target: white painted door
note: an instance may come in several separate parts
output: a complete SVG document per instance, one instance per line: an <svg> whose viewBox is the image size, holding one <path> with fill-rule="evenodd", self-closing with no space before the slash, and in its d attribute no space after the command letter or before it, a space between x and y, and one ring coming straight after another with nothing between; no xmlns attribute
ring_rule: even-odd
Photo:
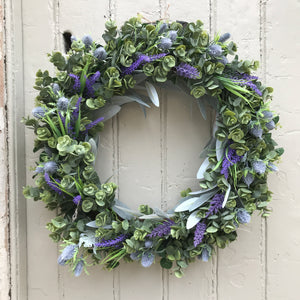
<svg viewBox="0 0 300 300"><path fill-rule="evenodd" d="M121 264L120 268L111 272L102 270L100 266L91 268L89 276L83 275L76 279L65 268L57 266L58 247L49 240L45 225L53 215L46 210L41 203L27 202L21 197L16 202L19 213L14 224L18 224L13 249L19 253L13 255L15 270L13 277L13 298L20 300L53 300L112 299L116 300L153 299L177 300L182 299L249 300L260 299L297 300L295 279L279 275L286 265L279 259L287 250L278 242L277 232L280 212L289 213L282 203L275 201L273 205L275 212L268 225L258 217L254 217L251 224L240 229L238 240L224 250L220 250L209 263L197 262L189 266L185 278L177 279L167 271L162 271L158 263L146 270L137 264ZM272 65L285 48L278 41L277 34L273 34L270 28L273 24L281 38L283 30L279 26L289 21L280 13L287 5L280 2L235 0L231 1L203 0L168 1L170 6L166 14L167 1L117 0L16 0L7 2L7 12L14 36L8 41L15 52L14 62L21 63L14 71L19 82L15 85L20 104L15 104L17 116L30 114L34 103L35 93L33 89L35 73L39 68L53 70L45 55L53 49L63 50L62 32L69 31L79 38L88 33L95 39L100 39L106 18L112 17L120 25L125 20L139 12L149 19L154 20L167 15L173 20L195 21L201 19L210 33L219 31L223 33L229 31L239 46L240 56L262 60L262 70L260 75L274 85L278 85L276 95L276 109L279 109L280 83L271 75L266 78L266 69L270 75L277 72ZM187 187L196 188L195 174L200 163L199 154L210 136L210 120L203 121L196 105L182 95L170 90L160 90L161 107L148 110L146 119L139 107L133 104L127 105L116 118L106 123L102 134L97 167L102 177L107 178L112 175L119 188L118 197L132 207L147 203L165 209L173 205L179 198L180 191ZM23 165L16 175L18 184L29 184L32 173L28 169L34 164L35 156L32 152L33 136L29 130L24 131L18 123L19 148L20 155L26 158L26 183ZM276 186L279 181L287 182L287 178L282 174L278 176L271 176L270 182L274 193L274 199L279 200L283 195ZM282 288L276 287L279 281L288 288L284 296ZM282 237L285 244L289 244L289 235ZM298 17L291 7L288 12ZM299 253L297 259L298 269L300 258ZM288 267L292 268L291 263L287 262ZM271 47L274 42L276 50Z"/></svg>

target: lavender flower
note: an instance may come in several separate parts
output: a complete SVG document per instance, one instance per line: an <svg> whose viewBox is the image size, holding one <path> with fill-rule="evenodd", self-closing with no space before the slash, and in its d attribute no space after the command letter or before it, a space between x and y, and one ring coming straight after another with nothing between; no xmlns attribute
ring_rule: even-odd
<svg viewBox="0 0 300 300"><path fill-rule="evenodd" d="M104 120L104 118L102 117L99 118L90 123L85 126L85 130L84 133L87 133L88 129L89 130L100 122Z"/></svg>
<svg viewBox="0 0 300 300"><path fill-rule="evenodd" d="M158 33L158 35L159 35L166 31L168 27L168 25L166 23L162 23L160 26Z"/></svg>
<svg viewBox="0 0 300 300"><path fill-rule="evenodd" d="M49 187L53 190L60 195L62 194L62 192L58 186L57 187L57 183L59 183L58 179L57 181L56 179L56 183L52 182L48 173L45 173L44 176L46 182Z"/></svg>
<svg viewBox="0 0 300 300"><path fill-rule="evenodd" d="M168 36L172 42L172 43L176 40L177 36L177 31L173 30L171 30L170 32L169 30Z"/></svg>
<svg viewBox="0 0 300 300"><path fill-rule="evenodd" d="M250 132L252 135L261 139L262 138L263 130L259 125L254 125L250 130Z"/></svg>
<svg viewBox="0 0 300 300"><path fill-rule="evenodd" d="M58 166L56 162L52 161L49 161L44 164L44 169L45 173L52 174L53 174L58 170Z"/></svg>
<svg viewBox="0 0 300 300"><path fill-rule="evenodd" d="M81 259L77 264L74 270L74 275L77 277L79 277L81 274L84 267L84 261Z"/></svg>
<svg viewBox="0 0 300 300"><path fill-rule="evenodd" d="M127 236L126 234L122 234L120 235L114 239L107 240L103 239L100 242L96 243L95 244L96 247L100 247L102 248L107 247L111 247L118 248L123 241L127 238Z"/></svg>
<svg viewBox="0 0 300 300"><path fill-rule="evenodd" d="M88 48L92 45L93 41L92 37L90 35L86 35L82 38L82 42L86 45L85 46Z"/></svg>
<svg viewBox="0 0 300 300"><path fill-rule="evenodd" d="M104 47L100 47L96 49L93 54L95 58L96 57L99 60L105 60L107 56L107 52L105 51Z"/></svg>
<svg viewBox="0 0 300 300"><path fill-rule="evenodd" d="M53 91L56 96L60 90L60 87L57 83L53 83L52 88Z"/></svg>
<svg viewBox="0 0 300 300"><path fill-rule="evenodd" d="M249 213L244 209L239 209L237 212L237 218L239 223L243 224L245 223L249 223L251 219L251 217Z"/></svg>
<svg viewBox="0 0 300 300"><path fill-rule="evenodd" d="M73 257L78 246L79 245L74 244L70 244L65 247L61 254L58 258L58 264L63 266L64 264L65 266L66 262L72 258L74 258Z"/></svg>
<svg viewBox="0 0 300 300"><path fill-rule="evenodd" d="M262 92L257 88L256 84L253 83L253 81L258 80L258 77L256 76L252 76L248 74L244 73L240 74L239 72L237 75L237 76L232 77L233 81L234 82L238 84L240 86L247 86L254 91L257 95L262 96Z"/></svg>
<svg viewBox="0 0 300 300"><path fill-rule="evenodd" d="M79 76L78 76L74 74L71 73L67 75L70 75L68 76L74 79L74 82L73 87L72 87L75 92L78 92L80 89L81 85Z"/></svg>
<svg viewBox="0 0 300 300"><path fill-rule="evenodd" d="M72 199L74 200L72 200L75 205L78 205L81 201L82 197L81 199L81 195L77 195L77 196Z"/></svg>
<svg viewBox="0 0 300 300"><path fill-rule="evenodd" d="M218 42L223 43L230 38L231 34L230 36L230 33L226 33L224 34L219 38Z"/></svg>
<svg viewBox="0 0 300 300"><path fill-rule="evenodd" d="M222 174L223 174L226 179L228 179L229 173L229 171L228 171L230 167L240 161L242 157L236 154L236 150L232 149L233 148L228 147L228 151L227 155L224 156L222 164L222 168L220 172Z"/></svg>
<svg viewBox="0 0 300 300"><path fill-rule="evenodd" d="M59 98L57 102L57 106L58 110L63 111L67 111L69 104L70 101L68 101L70 100L64 97L60 97L62 98Z"/></svg>
<svg viewBox="0 0 300 300"><path fill-rule="evenodd" d="M92 75L88 78L86 80L86 96L90 98L93 98L95 96L94 93L95 92L93 86L98 79L99 79L100 75L101 75L99 71L98 71Z"/></svg>
<svg viewBox="0 0 300 300"><path fill-rule="evenodd" d="M159 42L158 47L164 50L166 50L170 48L171 48L172 44L172 40L171 39L167 37L164 37L160 39L160 44Z"/></svg>
<svg viewBox="0 0 300 300"><path fill-rule="evenodd" d="M269 131L274 129L276 126L274 121L273 120L269 121L269 122L265 124L267 128Z"/></svg>
<svg viewBox="0 0 300 300"><path fill-rule="evenodd" d="M194 67L186 63L181 63L180 65L176 67L176 71L178 75L186 78L195 79L200 75L198 70Z"/></svg>
<svg viewBox="0 0 300 300"><path fill-rule="evenodd" d="M206 217L207 217L211 215L216 214L222 207L222 206L224 199L224 195L222 194L216 194L213 198L211 202L210 201L210 206L208 212L206 213Z"/></svg>
<svg viewBox="0 0 300 300"><path fill-rule="evenodd" d="M39 119L44 117L45 116L45 112L46 112L45 108L38 106L40 107L36 107L32 110L32 114L35 118Z"/></svg>
<svg viewBox="0 0 300 300"><path fill-rule="evenodd" d="M203 222L199 222L196 226L196 228L194 234L194 247L197 247L202 241L207 227L205 223Z"/></svg>
<svg viewBox="0 0 300 300"><path fill-rule="evenodd" d="M271 171L277 172L279 170L277 166L274 164L270 162L268 163L268 167L270 170Z"/></svg>
<svg viewBox="0 0 300 300"><path fill-rule="evenodd" d="M155 227L150 234L146 235L151 238L156 237L162 237L170 234L171 228L171 226L175 224L174 221L169 219L169 220L164 221L163 223Z"/></svg>
<svg viewBox="0 0 300 300"><path fill-rule="evenodd" d="M222 54L223 53L222 48L220 45L212 44L214 45L210 45L208 48L208 52L211 56L216 57L220 57Z"/></svg>
<svg viewBox="0 0 300 300"><path fill-rule="evenodd" d="M203 248L202 252L201 253L201 257L202 261L207 262L209 259L210 255L209 254L209 250L208 252L207 248Z"/></svg>
<svg viewBox="0 0 300 300"><path fill-rule="evenodd" d="M253 176L249 171L246 176L243 177L243 180L246 185L247 183L248 188L254 180L254 177Z"/></svg>
<svg viewBox="0 0 300 300"><path fill-rule="evenodd" d="M142 266L146 268L151 266L154 261L155 257L154 254L150 253L143 253L141 261Z"/></svg>
<svg viewBox="0 0 300 300"><path fill-rule="evenodd" d="M254 171L259 174L264 174L266 170L266 166L264 162L261 160L257 160L259 161L254 161L252 164Z"/></svg>
<svg viewBox="0 0 300 300"><path fill-rule="evenodd" d="M264 116L264 118L271 120L273 117L273 113L270 111L263 111L262 113Z"/></svg>

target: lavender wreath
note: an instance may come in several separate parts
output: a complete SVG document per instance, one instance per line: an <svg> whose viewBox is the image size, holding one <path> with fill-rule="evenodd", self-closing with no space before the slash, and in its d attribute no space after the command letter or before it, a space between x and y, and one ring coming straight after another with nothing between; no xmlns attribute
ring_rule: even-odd
<svg viewBox="0 0 300 300"><path fill-rule="evenodd" d="M63 250L57 261L61 265L69 264L77 277L90 264L104 263L108 269L116 268L122 259L128 262L140 261L143 267L149 267L159 256L161 268L172 269L177 277L181 277L188 264L197 258L207 261L216 247L222 248L236 239L238 226L250 222L251 214L257 209L264 218L269 215L268 204L272 197L267 185L267 173L277 170L275 163L283 153L283 148L277 148L271 134L280 118L269 109L272 89L264 86L251 72L259 67L257 62L237 59L235 43L229 41L229 33L211 39L204 29L201 20L194 23L158 21L152 24L143 22L139 17L128 20L119 31L113 21L108 21L103 37L107 45L103 46L85 35L81 40L73 37L71 47L66 56L56 51L48 56L58 71L52 78L47 71L38 70L35 87L39 92L36 101L37 105L33 110L33 118L23 119L27 126L33 128L35 133L34 152L39 151L39 158L34 169L35 186L25 186L24 197L43 201L49 210L57 210L58 215L47 224L52 239L56 242L62 241ZM129 102L136 102L145 110L152 103L159 107L159 99L155 88L155 84L172 85L186 93L196 101L202 113L204 104L214 107L216 114L213 135L204 150L204 160L197 174L200 187L198 191L184 190L176 207L167 212L143 204L138 211L134 211L115 197L116 185L112 182L102 183L94 168L95 155L97 150L97 136L104 126L104 122L118 113L123 105ZM137 87L146 88L148 97L139 94ZM236 55L229 61L229 55ZM95 119L94 112L100 117Z"/></svg>

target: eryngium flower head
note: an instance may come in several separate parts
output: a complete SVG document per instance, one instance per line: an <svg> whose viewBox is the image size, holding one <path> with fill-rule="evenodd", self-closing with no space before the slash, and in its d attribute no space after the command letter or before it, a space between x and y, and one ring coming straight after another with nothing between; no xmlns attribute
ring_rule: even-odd
<svg viewBox="0 0 300 300"><path fill-rule="evenodd" d="M217 60L224 65L228 64L229 63L227 58L224 56L222 56Z"/></svg>
<svg viewBox="0 0 300 300"><path fill-rule="evenodd" d="M243 180L246 185L247 183L248 188L254 180L254 177L253 176L249 171L246 176L247 177L243 177Z"/></svg>
<svg viewBox="0 0 300 300"><path fill-rule="evenodd" d="M74 270L74 274L77 278L78 277L81 275L84 265L84 261L82 260L80 260L77 264Z"/></svg>
<svg viewBox="0 0 300 300"><path fill-rule="evenodd" d="M53 174L58 170L58 166L56 162L52 161L49 161L45 163L44 166L44 171L49 174Z"/></svg>
<svg viewBox="0 0 300 300"><path fill-rule="evenodd" d="M261 139L262 138L263 130L259 125L254 125L250 130L250 132L252 135Z"/></svg>
<svg viewBox="0 0 300 300"><path fill-rule="evenodd" d="M35 171L33 172L39 173L43 173L44 172L44 168L42 167L36 167Z"/></svg>
<svg viewBox="0 0 300 300"><path fill-rule="evenodd" d="M151 248L153 245L153 241L149 240L145 241L145 247L147 248Z"/></svg>
<svg viewBox="0 0 300 300"><path fill-rule="evenodd" d="M93 41L92 37L89 35L85 35L82 39L82 41L85 45L86 47L90 47L92 45Z"/></svg>
<svg viewBox="0 0 300 300"><path fill-rule="evenodd" d="M45 112L46 112L45 108L41 107L36 107L32 110L32 114L35 118L39 119L44 117L45 116Z"/></svg>
<svg viewBox="0 0 300 300"><path fill-rule="evenodd" d="M277 166L270 162L268 163L268 167L270 170L271 171L277 172L279 170Z"/></svg>
<svg viewBox="0 0 300 300"><path fill-rule="evenodd" d="M218 42L223 43L230 38L230 33L226 33L224 34L219 38Z"/></svg>
<svg viewBox="0 0 300 300"><path fill-rule="evenodd" d="M167 37L164 37L160 39L160 44L159 42L158 47L165 50L171 48L172 44L172 43L171 39Z"/></svg>
<svg viewBox="0 0 300 300"><path fill-rule="evenodd" d="M140 258L140 254L137 250L136 252L134 252L130 254L130 258L134 261L138 260Z"/></svg>
<svg viewBox="0 0 300 300"><path fill-rule="evenodd" d="M149 253L143 253L141 261L142 266L145 267L150 267L154 261L155 256L153 255L155 254Z"/></svg>
<svg viewBox="0 0 300 300"><path fill-rule="evenodd" d="M264 118L271 120L273 117L273 113L270 111L263 111L262 113L264 116Z"/></svg>
<svg viewBox="0 0 300 300"><path fill-rule="evenodd" d="M261 160L257 160L259 161L254 161L252 164L254 171L259 174L264 174L266 170L266 164Z"/></svg>
<svg viewBox="0 0 300 300"><path fill-rule="evenodd" d="M58 110L63 111L67 111L69 104L70 101L68 101L70 100L64 97L60 97L62 98L59 98L57 102L57 106Z"/></svg>
<svg viewBox="0 0 300 300"><path fill-rule="evenodd" d="M53 83L52 88L52 89L55 95L56 94L57 95L60 90L60 86L56 83Z"/></svg>
<svg viewBox="0 0 300 300"><path fill-rule="evenodd" d="M159 35L166 31L168 27L169 26L165 23L163 23L162 25L161 23L158 33Z"/></svg>
<svg viewBox="0 0 300 300"><path fill-rule="evenodd" d="M209 250L208 252L207 248L203 248L202 252L201 253L201 257L202 261L207 262L209 259L210 255L209 254Z"/></svg>
<svg viewBox="0 0 300 300"><path fill-rule="evenodd" d="M72 35L70 38L71 42L77 41L77 38L76 37Z"/></svg>
<svg viewBox="0 0 300 300"><path fill-rule="evenodd" d="M209 54L214 57L218 57L222 56L223 50L222 52L222 47L219 45L214 44L210 46L209 45L208 52Z"/></svg>
<svg viewBox="0 0 300 300"><path fill-rule="evenodd" d="M251 217L249 213L244 209L239 209L237 212L237 218L238 222L242 224L247 223L249 223L251 219Z"/></svg>
<svg viewBox="0 0 300 300"><path fill-rule="evenodd" d="M196 228L194 234L194 247L196 247L202 242L206 229L207 226L206 225L204 222L199 222L196 226Z"/></svg>
<svg viewBox="0 0 300 300"><path fill-rule="evenodd" d="M96 49L93 54L95 58L96 57L99 60L105 60L107 56L107 53L105 49L103 48L105 47L100 47Z"/></svg>
<svg viewBox="0 0 300 300"><path fill-rule="evenodd" d="M177 31L173 30L172 30L168 32L168 36L173 43L176 39L177 37Z"/></svg>
<svg viewBox="0 0 300 300"><path fill-rule="evenodd" d="M272 120L270 121L269 122L265 124L268 130L273 130L276 126L274 121Z"/></svg>
<svg viewBox="0 0 300 300"><path fill-rule="evenodd" d="M61 254L58 258L58 264L63 266L64 265L65 265L68 260L72 259L78 246L75 244L70 244L65 247Z"/></svg>
<svg viewBox="0 0 300 300"><path fill-rule="evenodd" d="M194 67L186 63L181 63L180 65L176 67L176 71L178 75L186 78L195 79L198 77L199 77L199 71Z"/></svg>

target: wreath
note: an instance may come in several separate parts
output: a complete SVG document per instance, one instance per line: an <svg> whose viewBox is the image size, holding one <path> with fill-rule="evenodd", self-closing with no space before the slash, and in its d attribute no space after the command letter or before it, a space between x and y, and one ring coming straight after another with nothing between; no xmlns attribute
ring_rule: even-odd
<svg viewBox="0 0 300 300"><path fill-rule="evenodd" d="M280 118L269 109L272 88L264 86L251 72L257 69L258 61L238 60L236 44L227 40L231 37L228 33L210 38L201 21L193 23L157 21L153 23L142 23L140 16L127 20L119 31L114 21L107 21L103 38L107 45L102 46L87 35L80 40L72 36L70 48L66 55L56 51L48 56L58 72L52 78L47 71L38 70L34 89L39 91L32 117L24 118L24 123L35 131L34 152L40 153L34 169L35 186L25 186L24 197L43 201L48 209L57 211L57 216L46 225L54 242L62 242L63 249L58 259L59 265L70 265L76 277L90 265L101 263L109 269L117 267L122 259L127 262L140 261L143 267L149 267L159 256L161 268L172 269L177 277L182 277L184 269L197 258L207 262L217 247L222 248L237 238L237 230L241 224L250 222L251 214L257 209L264 218L269 215L268 205L272 194L267 187L267 173L277 170L275 163L283 153L272 138L271 132L277 125ZM169 86L181 90L195 100L204 116L204 105L210 105L216 113L212 137L202 152L204 160L196 176L200 186L198 192L187 188L174 208L166 212L145 204L135 210L115 197L117 186L114 182L101 182L95 170L98 134L104 127L105 121L117 114L123 105L134 101L145 111L152 104L159 106L158 95L155 86ZM147 91L147 97L141 93L143 89Z"/></svg>

